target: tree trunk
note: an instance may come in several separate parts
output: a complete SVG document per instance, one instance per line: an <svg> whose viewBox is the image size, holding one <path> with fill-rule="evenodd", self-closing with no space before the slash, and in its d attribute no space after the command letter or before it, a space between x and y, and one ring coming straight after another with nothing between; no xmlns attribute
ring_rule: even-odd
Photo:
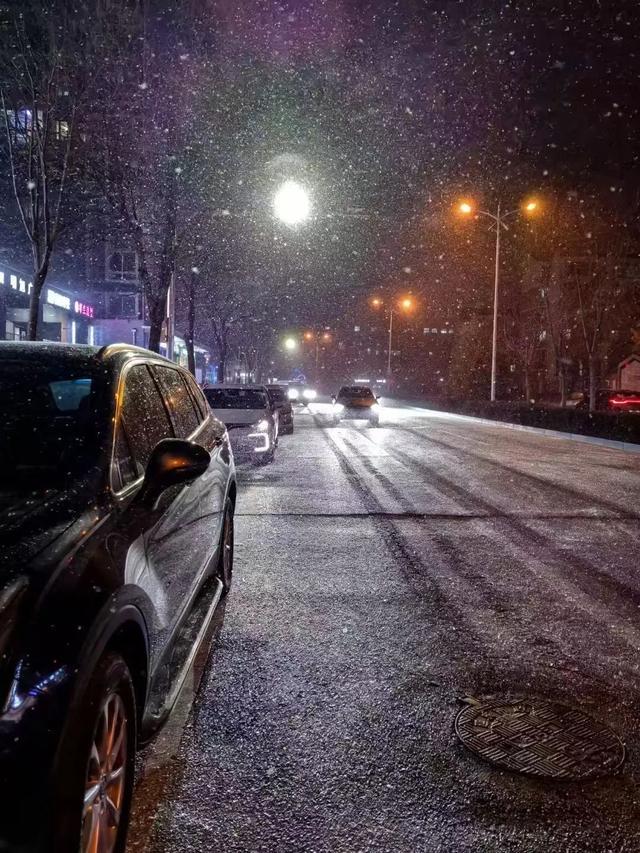
<svg viewBox="0 0 640 853"><path fill-rule="evenodd" d="M531 399L531 390L530 373L528 365L525 365L524 372L525 397L528 404Z"/></svg>
<svg viewBox="0 0 640 853"><path fill-rule="evenodd" d="M567 398L566 389L566 381L565 368L562 363L559 367L559 387L561 399L561 406L564 408L566 405Z"/></svg>
<svg viewBox="0 0 640 853"><path fill-rule="evenodd" d="M588 359L589 381L589 412L596 412L597 398L598 372L597 369L597 360L594 354L590 354Z"/></svg>
<svg viewBox="0 0 640 853"><path fill-rule="evenodd" d="M155 295L147 297L150 325L148 348L152 351L158 353L160 352L160 344L163 324L165 317L165 309L167 296L165 291L164 296L159 296Z"/></svg>
<svg viewBox="0 0 640 853"><path fill-rule="evenodd" d="M30 297L27 330L27 340L32 341L37 341L39 321L41 296L47 275L49 262L48 257L45 262L39 266L35 272Z"/></svg>

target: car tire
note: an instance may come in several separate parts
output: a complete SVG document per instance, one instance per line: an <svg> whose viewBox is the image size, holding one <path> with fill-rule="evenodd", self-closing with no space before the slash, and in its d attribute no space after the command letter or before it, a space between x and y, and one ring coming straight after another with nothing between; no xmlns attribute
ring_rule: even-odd
<svg viewBox="0 0 640 853"><path fill-rule="evenodd" d="M230 591L232 583L234 548L234 508L231 500L228 497L225 506L224 518L220 541L220 548L218 561L217 574L222 583L223 591L225 595Z"/></svg>
<svg viewBox="0 0 640 853"><path fill-rule="evenodd" d="M134 781L135 757L137 730L135 692L130 672L125 660L116 652L107 652L98 662L81 694L72 701L58 755L54 778L52 846L53 853L86 853L91 849L91 832L103 832L109 841L103 848L111 853L124 853ZM92 808L85 807L86 796L93 792ZM114 829L112 818L114 812L119 816Z"/></svg>

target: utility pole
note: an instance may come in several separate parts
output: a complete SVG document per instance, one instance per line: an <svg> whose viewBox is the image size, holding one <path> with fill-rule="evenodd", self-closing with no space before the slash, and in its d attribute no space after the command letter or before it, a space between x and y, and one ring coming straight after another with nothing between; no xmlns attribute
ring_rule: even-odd
<svg viewBox="0 0 640 853"><path fill-rule="evenodd" d="M498 307L499 291L500 240L502 226L500 201L498 201L496 217L495 216L496 229L495 264L494 291L493 318L492 345L491 378L491 385L490 398L493 403L496 399L497 354Z"/></svg>

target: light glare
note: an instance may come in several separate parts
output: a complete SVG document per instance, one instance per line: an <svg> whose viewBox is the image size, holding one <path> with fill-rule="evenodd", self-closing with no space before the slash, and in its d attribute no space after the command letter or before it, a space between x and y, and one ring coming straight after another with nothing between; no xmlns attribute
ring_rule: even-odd
<svg viewBox="0 0 640 853"><path fill-rule="evenodd" d="M284 223L291 226L299 224L309 217L311 209L311 204L309 195L303 186L296 182L290 180L283 183L274 196L273 207L275 216Z"/></svg>

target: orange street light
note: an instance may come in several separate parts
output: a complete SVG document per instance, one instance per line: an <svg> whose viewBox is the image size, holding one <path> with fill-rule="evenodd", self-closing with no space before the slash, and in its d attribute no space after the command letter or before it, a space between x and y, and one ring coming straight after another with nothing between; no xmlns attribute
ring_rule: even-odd
<svg viewBox="0 0 640 853"><path fill-rule="evenodd" d="M314 336L314 332L308 331L304 333L304 339L308 341L309 341L313 340Z"/></svg>
<svg viewBox="0 0 640 853"><path fill-rule="evenodd" d="M372 297L371 304L376 308L380 307L384 304L382 299L378 297L374 297L373 299Z"/></svg>
<svg viewBox="0 0 640 853"><path fill-rule="evenodd" d="M400 302L400 306L403 310L407 311L411 310L414 306L413 300L409 297L404 297Z"/></svg>
<svg viewBox="0 0 640 853"><path fill-rule="evenodd" d="M325 332L322 337L322 339L326 342L330 341L331 340L331 336L330 333L326 332Z"/></svg>
<svg viewBox="0 0 640 853"><path fill-rule="evenodd" d="M522 203L521 207L507 212L503 212L499 201L495 214L485 210L478 210L477 214L490 218L495 224L496 239L495 248L495 261L494 284L492 352L491 365L491 384L490 397L491 401L495 401L496 397L498 311L500 259L500 243L503 229L508 232L508 226L505 221L509 217L521 213L532 215L539 211L540 203L534 198L530 198ZM468 215L474 212L474 208L471 202L463 200L457 205L458 213Z"/></svg>

